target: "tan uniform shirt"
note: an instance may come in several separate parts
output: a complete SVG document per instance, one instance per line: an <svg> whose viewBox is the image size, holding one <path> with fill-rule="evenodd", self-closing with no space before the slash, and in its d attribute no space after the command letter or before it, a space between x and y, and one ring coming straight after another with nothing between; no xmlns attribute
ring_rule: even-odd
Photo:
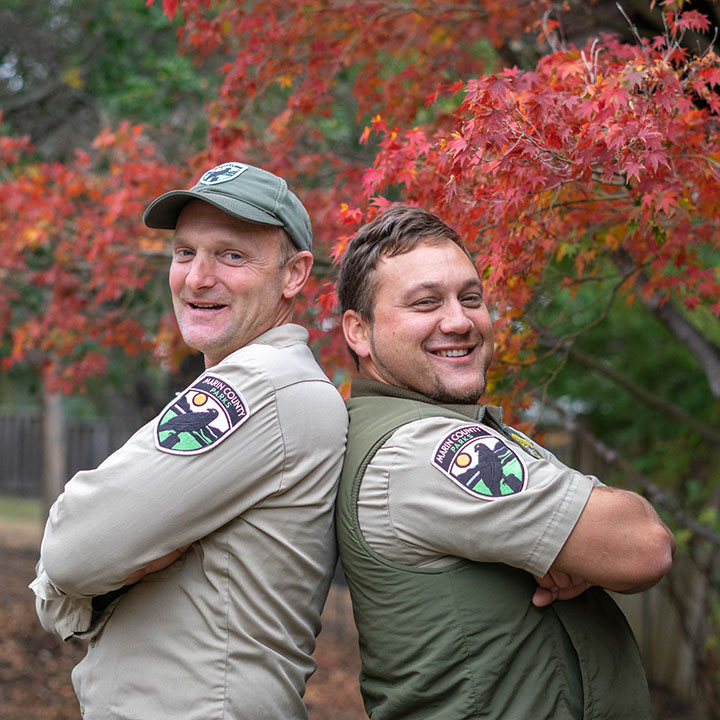
<svg viewBox="0 0 720 720"><path fill-rule="evenodd" d="M51 510L42 546L38 577L33 584L42 625L63 635L93 636L86 658L73 670L73 682L86 720L118 718L206 720L306 718L302 697L307 679L316 667L311 655L336 558L332 511L347 431L347 416L341 398L316 363L307 345L307 331L295 325L284 325L267 332L204 373L185 393L95 470L80 472L71 480ZM128 575L161 555L192 542L182 559L134 585L91 627L91 597L121 587Z"/></svg>
<svg viewBox="0 0 720 720"><path fill-rule="evenodd" d="M358 513L361 530L370 546L387 559L413 566L440 567L464 558L482 562L501 562L541 576L547 572L576 523L593 487L601 484L596 478L584 475L566 466L548 451L516 432L517 443L490 425L437 417L412 422L397 429L378 451L365 471L358 498ZM464 452L469 469L482 461L473 448L481 440L483 444L482 452L503 452L503 445L513 452L520 464L517 476L524 472L523 484L504 496L494 497L463 487L449 476L460 476ZM486 411L500 420L500 408L479 407L481 418ZM454 451L455 455L453 468L444 474L440 457L447 466ZM468 437L474 438L455 451L455 442Z"/></svg>

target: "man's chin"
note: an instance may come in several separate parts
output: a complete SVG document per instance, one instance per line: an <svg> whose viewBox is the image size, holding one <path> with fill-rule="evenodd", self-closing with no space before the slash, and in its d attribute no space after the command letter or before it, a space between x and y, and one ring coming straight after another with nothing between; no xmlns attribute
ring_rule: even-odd
<svg viewBox="0 0 720 720"><path fill-rule="evenodd" d="M436 402L447 405L454 405L477 404L481 397L473 393L473 395L445 395L429 396Z"/></svg>
<svg viewBox="0 0 720 720"><path fill-rule="evenodd" d="M437 388L431 393L427 393L429 397L437 402L445 404L474 404L478 403L484 392L484 386L480 387L475 387L469 388Z"/></svg>

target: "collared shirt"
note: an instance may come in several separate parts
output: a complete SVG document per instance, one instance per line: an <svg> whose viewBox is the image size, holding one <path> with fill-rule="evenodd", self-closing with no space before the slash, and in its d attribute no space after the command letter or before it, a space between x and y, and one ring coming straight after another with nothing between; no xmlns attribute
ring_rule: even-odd
<svg viewBox="0 0 720 720"><path fill-rule="evenodd" d="M315 664L311 656L336 558L333 505L347 431L347 416L340 396L314 361L303 327L287 324L268 331L203 374L180 399L204 404L203 393L219 392L234 405L228 430L208 425L195 431L200 447L193 449L191 437L178 435L184 421L182 405L167 409L94 470L77 473L51 510L42 546L38 577L32 584L42 625L63 635L92 637L89 652L72 675L85 720L120 718L208 720L307 716L301 698ZM92 616L91 598L123 587L125 578L154 559L190 543L189 551L165 570L147 576L114 601L98 619Z"/></svg>
<svg viewBox="0 0 720 720"><path fill-rule="evenodd" d="M443 567L463 558L484 562L501 562L541 576L547 572L577 522L593 487L601 485L598 479L569 468L548 451L520 433L503 425L501 409L493 406L448 406L469 416L466 422L456 418L433 417L415 421L398 428L376 453L365 471L358 497L358 514L361 530L369 545L386 559L417 567ZM522 487L497 497L460 486L458 463L444 473L442 464L450 466L450 456L441 456L444 441L456 436L474 438L465 445L468 467L482 463L474 444L482 440L482 452L489 456L491 450L515 461L524 474ZM433 403L428 397L356 379L353 383L353 398L364 390ZM462 450L452 450L459 461ZM455 447L451 440L445 447Z"/></svg>

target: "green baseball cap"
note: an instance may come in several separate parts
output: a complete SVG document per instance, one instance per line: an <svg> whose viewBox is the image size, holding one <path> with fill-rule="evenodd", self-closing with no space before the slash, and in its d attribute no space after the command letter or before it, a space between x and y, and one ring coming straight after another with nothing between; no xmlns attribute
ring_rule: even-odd
<svg viewBox="0 0 720 720"><path fill-rule="evenodd" d="M188 190L172 190L158 197L146 209L143 216L144 223L150 228L175 229L178 217L184 206L193 199L203 200L232 216L254 223L283 227L298 250L311 250L312 240L312 230L308 213L296 195L289 189L285 180L267 171L239 162L226 162L205 172L196 184Z"/></svg>

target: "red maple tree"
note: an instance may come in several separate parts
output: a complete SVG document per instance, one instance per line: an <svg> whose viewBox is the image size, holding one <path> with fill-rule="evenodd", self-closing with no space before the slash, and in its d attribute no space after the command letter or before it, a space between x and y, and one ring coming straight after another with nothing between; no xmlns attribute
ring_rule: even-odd
<svg viewBox="0 0 720 720"><path fill-rule="evenodd" d="M72 163L26 161L25 154L32 150L26 138L3 138L0 150L7 169L0 174L0 191L3 197L0 214L3 251L0 266L4 291L0 300L0 332L6 340L6 353L2 359L3 370L26 363L42 376L47 391L77 392L88 377L105 373L109 352L118 347L126 356L168 345L167 319L148 311L148 292L164 243L138 232L138 220L149 197L180 180L180 169L161 163L143 137L141 128L124 122L115 132L106 131L97 138L92 155L79 151Z"/></svg>
<svg viewBox="0 0 720 720"><path fill-rule="evenodd" d="M401 199L431 208L459 229L477 255L497 317L499 351L494 380L532 360L536 340L554 341L548 329L519 320L547 286L549 267L565 262L561 286L576 289L612 265L618 273L616 293L661 308L673 300L690 310L705 305L718 314L718 285L710 254L718 244L717 57L711 49L691 55L682 44L684 34L708 29L704 15L666 2L663 35L627 44L606 36L581 49L557 46L527 72L508 67L486 75L487 41L500 43L538 27L544 2L486 2L449 8L424 0L409 5L353 0L313 3L290 0L243 5L227 0L164 0L165 13L182 15L182 45L201 55L220 52L226 57L220 94L208 110L211 122L207 149L172 167L161 162L139 128L127 125L99 137L93 152L65 165L35 163L19 156L23 142L4 138L2 150L6 160L0 228L11 241L1 263L9 286L0 309L0 322L9 350L3 360L5 368L39 355L48 382L67 389L105 368L106 350L119 346L129 353L172 345L172 323L134 304L155 270L144 243L154 238L138 222L144 202L166 188L180 184L211 162L240 157L287 176L312 212L319 268L308 292L307 314L328 371L348 366L338 331L326 332L333 322L332 267L357 225L390 200ZM720 360L700 341L694 346L715 396L720 395ZM508 410L516 410L522 383L516 378L513 395L499 396ZM558 45L546 15L541 29L550 45ZM360 143L339 139L349 129ZM23 292L32 302L16 303Z"/></svg>
<svg viewBox="0 0 720 720"><path fill-rule="evenodd" d="M180 346L174 325L150 291L165 239L141 226L140 217L146 202L170 187L189 186L208 164L234 159L255 163L286 177L310 210L315 232L317 265L303 310L327 372L342 377L350 365L336 324L333 270L357 226L391 201L413 202L436 212L463 235L483 272L494 317L498 349L490 380L492 399L504 405L509 423L531 402L525 369L547 350L566 358L580 334L603 321L618 298L648 310L694 355L713 398L720 398L720 350L693 318L700 309L715 319L720 313L718 263L720 240L720 60L711 46L686 42L710 29L707 18L683 2L667 0L655 8L664 30L654 37L622 41L607 34L578 47L561 41L545 0L493 0L445 5L429 0L390 2L367 0L259 0L251 4L222 0L161 0L166 13L181 19L181 48L200 56L223 56L221 91L207 110L210 127L206 149L171 164L163 162L140 129L127 123L100 136L93 151L65 164L36 162L23 139L0 138L0 235L3 243L0 270L5 290L0 306L4 369L31 360L52 388L75 389L92 373L103 373L110 352L158 352L171 365ZM538 307L563 290L571 295L600 282L607 288L605 305L574 331L558 334ZM545 44L531 68L504 67L492 48L518 41L539 32ZM717 447L718 429L647 391L641 398ZM680 523L717 546L720 538L710 525L668 504ZM625 381L625 388L640 397L642 392Z"/></svg>

